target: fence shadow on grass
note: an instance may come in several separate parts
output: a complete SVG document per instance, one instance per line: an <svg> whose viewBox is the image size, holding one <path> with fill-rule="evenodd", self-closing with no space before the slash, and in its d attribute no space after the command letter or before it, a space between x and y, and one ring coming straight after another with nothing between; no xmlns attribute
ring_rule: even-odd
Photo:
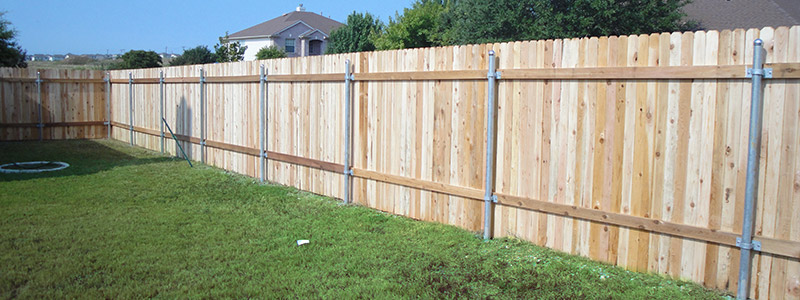
<svg viewBox="0 0 800 300"><path fill-rule="evenodd" d="M173 160L174 158L158 156L143 153L132 155L114 148L123 148L129 146L113 142L86 140L70 140L68 141L34 141L0 142L0 164L15 162L36 161L62 161L71 165L67 168L59 171L23 174L19 173L0 173L0 182L11 181L92 174L112 169L117 167L155 163ZM144 150L132 149L131 153L136 153Z"/></svg>

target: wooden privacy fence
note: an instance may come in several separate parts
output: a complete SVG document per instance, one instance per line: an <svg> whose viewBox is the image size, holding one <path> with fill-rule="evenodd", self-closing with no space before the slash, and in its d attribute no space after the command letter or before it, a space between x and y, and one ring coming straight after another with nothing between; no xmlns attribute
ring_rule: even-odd
<svg viewBox="0 0 800 300"><path fill-rule="evenodd" d="M78 70L41 70L37 79L37 70L2 68L0 72L0 130L0 140L56 139L97 138L106 137L106 129L103 123L107 109L104 95L106 90L103 79L103 73L98 71Z"/></svg>
<svg viewBox="0 0 800 300"><path fill-rule="evenodd" d="M401 50L233 63L110 72L110 137L159 151L162 146L161 117L165 117L192 159L251 176L259 176L260 160L266 155L268 180L320 194L344 198L345 173L353 175L352 201L399 215L457 225L475 231L482 230L485 170L487 111L496 109L495 161L492 194L497 200L491 213L494 236L516 236L547 247L635 269L689 279L714 288L736 290L739 252L735 239L741 235L750 106L750 83L745 71L753 58L752 42L758 37L765 41L767 68L773 68L772 79L766 79L755 236L762 249L753 260L751 297L800 300L800 100L800 27L774 28L520 42ZM352 167L345 172L346 86L352 93ZM488 108L489 49L497 53L497 106ZM175 154L175 145L166 140L163 150ZM259 65L264 64L267 75L262 78ZM4 91L4 111L8 106L8 94ZM345 60L351 60L353 69L345 69ZM105 121L100 113L94 121Z"/></svg>

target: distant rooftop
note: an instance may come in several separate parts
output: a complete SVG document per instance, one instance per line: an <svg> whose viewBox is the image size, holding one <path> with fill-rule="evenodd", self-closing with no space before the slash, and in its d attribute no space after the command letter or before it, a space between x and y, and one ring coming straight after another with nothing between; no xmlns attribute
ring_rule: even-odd
<svg viewBox="0 0 800 300"><path fill-rule="evenodd" d="M300 4L295 11L283 14L279 17L270 20L232 34L228 37L231 39L240 39L254 37L260 37L273 36L299 22L303 22L309 26L319 30L328 35L333 29L345 25L339 22L312 12L306 12L304 7Z"/></svg>
<svg viewBox="0 0 800 300"><path fill-rule="evenodd" d="M800 25L800 0L694 0L683 8L689 19L700 21L701 28L707 30L742 29L785 26Z"/></svg>

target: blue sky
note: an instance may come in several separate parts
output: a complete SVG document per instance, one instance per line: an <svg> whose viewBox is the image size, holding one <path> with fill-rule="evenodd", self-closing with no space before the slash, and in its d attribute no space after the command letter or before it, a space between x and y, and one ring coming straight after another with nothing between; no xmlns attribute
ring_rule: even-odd
<svg viewBox="0 0 800 300"><path fill-rule="evenodd" d="M300 2L306 9L344 23L347 16L354 11L371 13L386 21L404 8L410 6L413 0L397 0L385 1L363 0L329 1L320 0L306 1L245 0L225 1L176 1L130 0L126 1L70 0L55 1L19 0L0 0L0 11L7 11L5 17L18 32L17 41L30 54L64 54L119 53L133 49L139 49L180 53L185 49L201 45L212 47L226 31L233 33L294 10Z"/></svg>

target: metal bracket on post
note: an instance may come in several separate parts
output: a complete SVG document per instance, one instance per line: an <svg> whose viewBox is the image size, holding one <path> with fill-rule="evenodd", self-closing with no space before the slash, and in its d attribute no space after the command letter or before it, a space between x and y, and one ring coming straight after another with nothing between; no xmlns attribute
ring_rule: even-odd
<svg viewBox="0 0 800 300"><path fill-rule="evenodd" d="M757 69L751 68L747 68L746 71L746 78L752 78L754 74L755 75L761 75L763 79L764 78L769 79L773 78L773 69L771 68Z"/></svg>
<svg viewBox="0 0 800 300"><path fill-rule="evenodd" d="M496 103L495 105L496 81L500 76L496 69L496 60L494 50L489 50L489 60L487 76L488 81L487 98L487 118L486 149L485 192L484 200L485 204L484 209L484 228L483 236L485 240L491 239L492 235L493 213L492 214L493 205L496 200L493 196L494 182L494 158L495 132Z"/></svg>
<svg viewBox="0 0 800 300"><path fill-rule="evenodd" d="M41 84L42 82L40 72L37 72L37 77L35 81L37 88L38 115L38 124L37 124L39 136L39 141L43 141L43 105L41 95Z"/></svg>
<svg viewBox="0 0 800 300"><path fill-rule="evenodd" d="M201 150L201 162L204 163L206 162L206 148L205 150L206 134L205 132L206 128L206 115L205 94L204 87L205 79L204 72L203 68L200 68L200 78L199 82L200 86L200 102L201 110L200 108L201 120L201 138L200 136L201 144L200 142Z"/></svg>
<svg viewBox="0 0 800 300"><path fill-rule="evenodd" d="M345 74L345 135L344 180L344 203L352 203L352 198L351 192L352 184L352 178L350 158L351 156L351 105L351 88L350 90L351 81L353 77L351 71L351 63L348 58L345 62L346 71Z"/></svg>
<svg viewBox="0 0 800 300"><path fill-rule="evenodd" d="M737 299L747 299L750 288L752 250L760 251L761 243L752 240L758 187L758 175L760 155L763 108L763 89L762 80L768 73L771 77L771 71L767 72L763 69L765 52L763 48L763 43L762 39L755 39L754 46L753 67L746 72L752 77L751 92L751 104L749 126L749 133L745 193L745 199L742 223L742 235L737 240L737 246L741 247L738 280Z"/></svg>
<svg viewBox="0 0 800 300"><path fill-rule="evenodd" d="M129 115L130 133L130 137L129 141L131 146L135 145L134 144L134 124L133 122L134 117L133 107L134 109L133 100L133 83L134 81L132 76L132 72L129 72Z"/></svg>
<svg viewBox="0 0 800 300"><path fill-rule="evenodd" d="M107 121L103 123L107 126L107 139L110 139L111 127L111 101L110 97L111 87L111 83L110 72L106 72L106 76L104 80L106 85L106 117Z"/></svg>
<svg viewBox="0 0 800 300"><path fill-rule="evenodd" d="M749 243L744 242L741 237L737 237L736 240L736 246L742 249L761 251L761 247L762 245L760 241L753 240Z"/></svg>

